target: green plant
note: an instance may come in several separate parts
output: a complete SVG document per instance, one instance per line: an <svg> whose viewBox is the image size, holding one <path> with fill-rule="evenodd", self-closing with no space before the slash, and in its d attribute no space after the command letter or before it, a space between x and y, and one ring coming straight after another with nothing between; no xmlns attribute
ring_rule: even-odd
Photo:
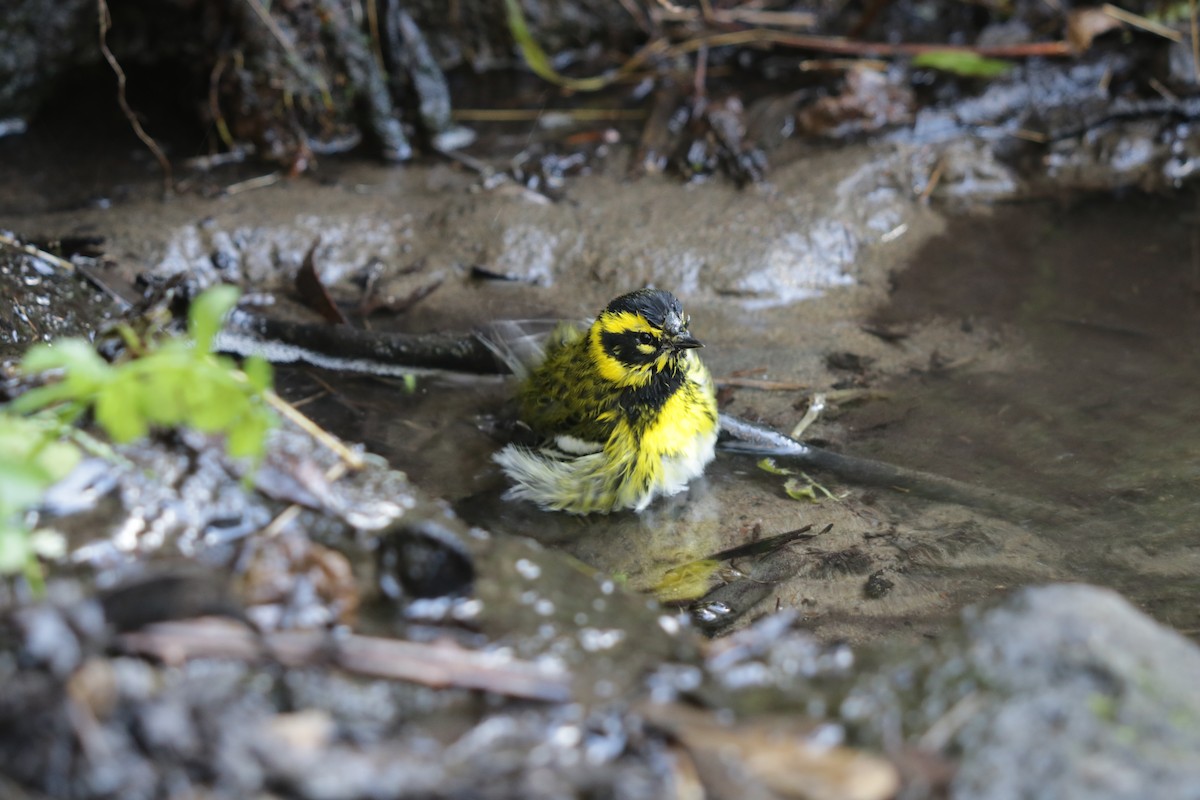
<svg viewBox="0 0 1200 800"><path fill-rule="evenodd" d="M0 575L24 572L35 589L41 586L41 575L36 556L54 544L53 537L36 535L25 519L27 511L41 502L46 490L69 473L82 457L76 444L59 440L60 426L53 421L42 418L26 418L0 412Z"/></svg>
<svg viewBox="0 0 1200 800"><path fill-rule="evenodd" d="M248 358L240 370L231 359L214 355L210 348L224 316L237 300L238 290L230 285L212 288L196 298L190 309L188 323L189 337L160 337L141 340L127 326L120 329L131 358L110 364L98 355L92 345L81 339L67 339L31 348L22 362L22 370L32 374L61 369L62 379L26 392L10 404L14 412L24 414L53 407L68 421L91 409L98 425L117 443L127 443L147 435L151 428L186 427L209 433L225 433L227 451L234 456L261 457L265 444L265 436L276 418L263 398L273 382L270 364L259 358Z"/></svg>
<svg viewBox="0 0 1200 800"><path fill-rule="evenodd" d="M212 353L213 339L238 296L237 288L221 285L198 296L189 310L188 336L153 335L140 338L127 324L118 329L126 344L127 357L112 364L102 359L90 343L82 339L66 339L30 348L21 364L23 373L61 372L59 378L23 393L0 412L0 574L24 572L35 589L41 586L41 570L36 558L54 541L31 530L26 520L28 511L41 503L47 489L68 474L81 458L80 447L65 438L71 434L68 425L91 411L97 424L115 443L127 443L146 435L153 428L185 427L209 433L224 433L228 454L257 460L263 455L267 433L277 419L269 404L273 374L267 361L250 357L240 370L232 360Z"/></svg>
<svg viewBox="0 0 1200 800"><path fill-rule="evenodd" d="M1014 66L1011 62L984 57L971 51L947 49L930 51L918 55L912 60L913 67L934 69L963 77L984 79L1000 77L1010 71Z"/></svg>

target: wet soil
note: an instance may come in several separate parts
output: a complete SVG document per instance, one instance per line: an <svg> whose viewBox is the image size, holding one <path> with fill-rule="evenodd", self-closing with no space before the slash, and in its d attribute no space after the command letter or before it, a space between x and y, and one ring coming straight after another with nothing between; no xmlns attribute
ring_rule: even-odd
<svg viewBox="0 0 1200 800"><path fill-rule="evenodd" d="M686 497L643 514L582 519L550 514L499 500L504 482L488 456L499 446L511 386L501 380L422 375L414 385L292 367L281 371L282 391L324 426L385 456L428 493L449 499L474 524L536 538L637 589L651 588L670 568L734 546L808 525L832 530L788 549L792 577L764 592L758 608L795 607L824 639L917 638L937 633L959 607L1009 587L1054 579L1085 580L1120 588L1162 620L1194 634L1200 622L1184 599L1195 594L1193 507L1186 489L1194 466L1194 415L1196 284L1193 200L1096 202L1075 207L1029 204L950 219L920 205L901 179L906 151L864 144L789 163L760 187L686 186L658 177L629 182L619 155L592 175L571 180L565 199L551 205L514 187L479 191L476 176L448 164L398 170L351 162L325 162L319 180L299 179L227 196L158 198L152 175L97 171L98 184L46 195L59 173L45 164L25 203L16 191L5 196L0 227L53 235L103 232L117 273L190 274L268 292L283 289L317 235L316 263L337 297L353 306L368 276L376 296L402 310L372 315L364 324L381 330L465 330L498 318L587 318L616 294L646 282L670 288L683 297L713 374L732 383L721 394L723 410L790 431L816 391L839 398L804 436L837 450L918 468L1034 499L1063 510L1056 522L1002 519L968 508L934 504L820 475L810 476L838 498L812 503L788 498L782 479L743 457L724 454ZM477 266L516 280L483 282L471 276ZM203 176L204 184L235 183L245 172ZM97 189L104 180L119 189L117 203ZM764 389L737 384L743 378L775 382Z"/></svg>

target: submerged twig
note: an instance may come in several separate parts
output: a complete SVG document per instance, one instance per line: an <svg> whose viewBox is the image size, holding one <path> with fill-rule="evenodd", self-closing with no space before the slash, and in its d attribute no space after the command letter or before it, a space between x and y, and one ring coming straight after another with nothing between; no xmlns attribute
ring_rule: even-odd
<svg viewBox="0 0 1200 800"><path fill-rule="evenodd" d="M279 535L299 514L302 510L302 506L294 502L286 508L268 523L258 534L260 538L268 539ZM348 470L347 462L343 460L336 463L323 473L323 479L328 483L333 483L345 475Z"/></svg>
<svg viewBox="0 0 1200 800"><path fill-rule="evenodd" d="M361 455L349 448L335 437L308 418L271 390L263 392L264 401L291 422L299 427L311 437L335 453L349 467L356 470L362 469L365 463Z"/></svg>
<svg viewBox="0 0 1200 800"><path fill-rule="evenodd" d="M805 466L830 472L845 480L860 484L886 487L912 493L931 500L954 503L991 512L1010 519L1044 518L1065 515L1065 510L1001 492L976 486L942 476L878 461L840 454L802 443L772 429L726 414L720 414L721 431L734 439L721 442L724 450L791 460Z"/></svg>

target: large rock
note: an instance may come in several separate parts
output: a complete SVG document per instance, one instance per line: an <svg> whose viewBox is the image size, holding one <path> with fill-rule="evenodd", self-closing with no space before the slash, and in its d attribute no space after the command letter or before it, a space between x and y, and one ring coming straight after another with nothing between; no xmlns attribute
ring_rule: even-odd
<svg viewBox="0 0 1200 800"><path fill-rule="evenodd" d="M1101 799L1200 798L1200 651L1194 643L1154 622L1112 591L1083 585L1054 585L1023 590L997 609L967 612L963 633L929 649L916 659L886 668L851 694L843 705L843 715L861 724L865 738L895 743L897 732L922 749L933 750L959 762L949 796L977 800L1020 798Z"/></svg>

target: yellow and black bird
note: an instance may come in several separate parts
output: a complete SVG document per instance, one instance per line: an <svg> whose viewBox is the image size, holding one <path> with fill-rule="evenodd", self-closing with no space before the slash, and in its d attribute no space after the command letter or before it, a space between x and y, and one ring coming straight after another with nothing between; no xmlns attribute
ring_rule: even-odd
<svg viewBox="0 0 1200 800"><path fill-rule="evenodd" d="M514 483L506 497L531 500L543 508L580 514L603 513L627 509L642 511L655 497L679 494L712 461L718 430L718 414L712 377L693 350L703 345L688 331L689 320L676 297L664 290L643 289L615 298L586 330L564 324L554 331L540 361L530 369L519 391L520 417L543 442L538 448L509 445L493 457Z"/></svg>

